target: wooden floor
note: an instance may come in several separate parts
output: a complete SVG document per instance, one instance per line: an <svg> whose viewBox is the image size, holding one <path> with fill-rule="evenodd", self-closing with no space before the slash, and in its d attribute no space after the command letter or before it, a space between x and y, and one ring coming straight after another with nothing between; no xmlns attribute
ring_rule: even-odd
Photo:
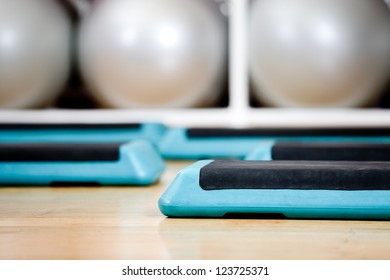
<svg viewBox="0 0 390 280"><path fill-rule="evenodd" d="M360 221L265 220L215 219L168 219L159 212L157 205L158 199L178 170L186 166L189 162L169 162L167 171L159 184L151 187L53 188L0 188L0 259L390 259L390 222Z"/></svg>

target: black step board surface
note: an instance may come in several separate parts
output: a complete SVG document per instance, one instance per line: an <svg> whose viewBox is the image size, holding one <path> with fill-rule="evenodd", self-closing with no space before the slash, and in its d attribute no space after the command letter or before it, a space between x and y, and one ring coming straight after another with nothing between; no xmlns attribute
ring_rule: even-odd
<svg viewBox="0 0 390 280"><path fill-rule="evenodd" d="M309 136L318 137L347 136L350 137L363 137L386 136L390 136L390 127L383 127L381 128L289 128L267 129L238 129L216 128L191 128L187 129L187 138L206 138L213 137L218 138L241 137L311 137Z"/></svg>
<svg viewBox="0 0 390 280"><path fill-rule="evenodd" d="M319 160L350 161L390 161L390 144L380 144L358 143L314 143L280 142L274 145L272 149L272 160Z"/></svg>
<svg viewBox="0 0 390 280"><path fill-rule="evenodd" d="M86 144L82 143L79 144L75 143L59 143L61 144L53 143L0 143L0 162L72 162L95 161L117 161L119 158L119 148L122 143L90 143Z"/></svg>
<svg viewBox="0 0 390 280"><path fill-rule="evenodd" d="M200 187L205 190L244 189L287 189L322 190L390 190L390 162L354 162L310 161L250 161L228 160L217 160L201 168L199 183Z"/></svg>

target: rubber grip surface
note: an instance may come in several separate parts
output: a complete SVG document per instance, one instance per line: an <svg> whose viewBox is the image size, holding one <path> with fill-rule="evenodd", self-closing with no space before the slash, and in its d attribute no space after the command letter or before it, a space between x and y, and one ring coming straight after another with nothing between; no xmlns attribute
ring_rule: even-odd
<svg viewBox="0 0 390 280"><path fill-rule="evenodd" d="M357 143L300 143L296 142L286 143L281 142L275 144L272 148L272 154L271 158L274 160L316 160L349 161L390 161L390 144L379 144Z"/></svg>
<svg viewBox="0 0 390 280"><path fill-rule="evenodd" d="M390 162L353 162L311 161L254 161L216 160L200 169L200 175L199 184L202 189L207 190L238 189L293 189L318 190L390 190Z"/></svg>
<svg viewBox="0 0 390 280"><path fill-rule="evenodd" d="M2 143L0 146L0 162L65 162L69 161L71 162L94 161L117 161L119 158L119 151L120 143L101 143L97 144L91 143L86 144L64 143L59 144L55 143Z"/></svg>

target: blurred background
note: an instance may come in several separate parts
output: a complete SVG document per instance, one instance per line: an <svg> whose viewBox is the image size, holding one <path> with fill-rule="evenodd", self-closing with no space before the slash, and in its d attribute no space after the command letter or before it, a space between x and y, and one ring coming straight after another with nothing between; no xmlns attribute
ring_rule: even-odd
<svg viewBox="0 0 390 280"><path fill-rule="evenodd" d="M230 84L240 66L231 61L231 50L237 39L231 31L231 21L235 13L234 1L219 0L0 0L0 109L43 109L48 108L81 109L206 108L226 108L232 106L238 95L247 100L248 106L255 108L295 107L310 108L390 108L390 10L384 0L241 0L248 2L242 32L245 36L243 55L248 92L237 91Z"/></svg>

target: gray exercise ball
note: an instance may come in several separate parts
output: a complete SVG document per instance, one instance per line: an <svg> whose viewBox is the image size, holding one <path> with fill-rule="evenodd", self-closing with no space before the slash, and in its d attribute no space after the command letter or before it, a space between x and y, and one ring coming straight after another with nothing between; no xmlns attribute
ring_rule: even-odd
<svg viewBox="0 0 390 280"><path fill-rule="evenodd" d="M377 100L381 91L388 81L390 74L390 12L383 0L257 0L251 4L249 26L250 71L255 97L266 105L286 107L357 107L371 104Z"/></svg>

